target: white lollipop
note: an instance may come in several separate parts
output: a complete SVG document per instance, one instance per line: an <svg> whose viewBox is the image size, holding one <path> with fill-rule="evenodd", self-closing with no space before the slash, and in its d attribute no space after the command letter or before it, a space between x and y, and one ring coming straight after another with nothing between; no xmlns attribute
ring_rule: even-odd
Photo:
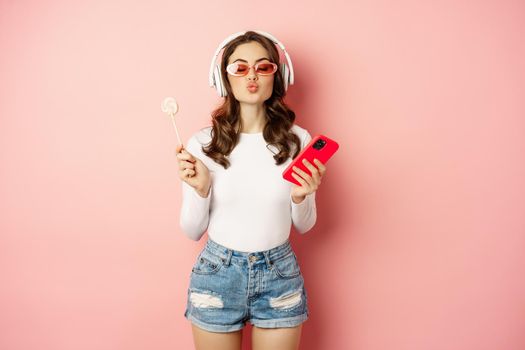
<svg viewBox="0 0 525 350"><path fill-rule="evenodd" d="M184 146L180 138L177 127L175 121L175 115L178 111L178 106L176 101L175 98L171 97L166 97L163 101L161 107L162 111L170 116L174 126L176 134L179 144L183 145L184 148Z"/></svg>

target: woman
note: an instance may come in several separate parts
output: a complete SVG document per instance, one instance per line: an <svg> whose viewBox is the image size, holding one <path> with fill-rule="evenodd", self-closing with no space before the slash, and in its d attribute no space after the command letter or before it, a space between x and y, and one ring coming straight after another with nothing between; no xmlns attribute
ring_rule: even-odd
<svg viewBox="0 0 525 350"><path fill-rule="evenodd" d="M315 193L327 168L317 160L305 163L312 176L297 168L293 176L302 186L298 186L283 179L282 172L312 138L309 132L294 123L295 113L285 105L283 100L287 86L279 69L279 53L272 40L262 32L249 31L227 42L221 59L220 70L226 95L223 103L212 115L212 125L202 129L191 136L185 149L181 146L176 147L183 197L180 220L182 231L196 242L208 230L208 241L196 260L191 273L185 317L191 321L196 349L241 349L243 327L247 321L253 324L252 344L255 349L298 349L302 324L308 317L307 296L297 258L288 241L292 222L299 233L304 233L312 228L316 220Z"/></svg>

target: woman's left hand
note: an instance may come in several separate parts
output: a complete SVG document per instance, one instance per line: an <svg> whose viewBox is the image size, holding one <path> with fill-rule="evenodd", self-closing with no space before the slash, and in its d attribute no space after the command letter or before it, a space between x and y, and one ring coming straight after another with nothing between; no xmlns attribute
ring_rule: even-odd
<svg viewBox="0 0 525 350"><path fill-rule="evenodd" d="M293 184L292 187L291 196L293 201L296 203L300 203L304 200L306 195L310 194L316 191L321 183L321 179L324 174L326 170L326 166L322 164L319 160L314 158L314 162L317 167L316 167L306 159L303 160L303 164L309 169L312 175L310 175L296 166L293 167L292 176L302 185L300 186Z"/></svg>

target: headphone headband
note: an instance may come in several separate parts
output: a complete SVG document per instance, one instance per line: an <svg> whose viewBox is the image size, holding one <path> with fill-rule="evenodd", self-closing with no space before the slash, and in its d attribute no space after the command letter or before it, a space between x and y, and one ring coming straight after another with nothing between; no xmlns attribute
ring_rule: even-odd
<svg viewBox="0 0 525 350"><path fill-rule="evenodd" d="M239 36L243 35L248 31L242 31L233 34L227 37L219 46L216 50L212 59L209 74L209 83L210 87L216 87L217 85L214 78L214 70L216 65L216 61L219 54L222 49L230 42ZM268 33L263 31L253 30L255 32L271 40L275 44L279 46L285 55L288 66L290 72L289 81L289 85L292 85L294 82L294 73L292 63L290 57L285 48L283 44L272 35ZM222 85L222 81L218 83Z"/></svg>

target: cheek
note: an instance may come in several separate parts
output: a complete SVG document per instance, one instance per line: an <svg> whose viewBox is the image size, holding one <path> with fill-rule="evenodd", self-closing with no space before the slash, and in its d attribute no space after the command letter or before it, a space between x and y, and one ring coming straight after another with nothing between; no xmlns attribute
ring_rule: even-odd
<svg viewBox="0 0 525 350"><path fill-rule="evenodd" d="M242 83L237 79L229 79L229 82L232 90L234 94L234 96L238 96L241 92L242 94Z"/></svg>
<svg viewBox="0 0 525 350"><path fill-rule="evenodd" d="M236 90L238 86L238 82L237 79L234 79L228 78L228 80L232 89L235 90Z"/></svg>
<svg viewBox="0 0 525 350"><path fill-rule="evenodd" d="M264 86L267 93L267 94L271 95L271 94L273 90L274 79L269 79L265 84Z"/></svg>

